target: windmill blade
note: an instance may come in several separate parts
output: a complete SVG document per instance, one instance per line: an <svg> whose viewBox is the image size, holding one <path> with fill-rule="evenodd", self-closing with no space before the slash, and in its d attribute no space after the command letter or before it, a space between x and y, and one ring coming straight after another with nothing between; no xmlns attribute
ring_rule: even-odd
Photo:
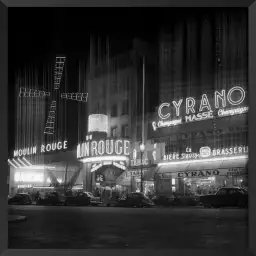
<svg viewBox="0 0 256 256"><path fill-rule="evenodd" d="M54 89L57 90L60 88L60 85L63 73L66 57L62 56L63 57L56 57L55 67L54 76Z"/></svg>
<svg viewBox="0 0 256 256"><path fill-rule="evenodd" d="M42 91L41 91L34 89L22 87L20 87L19 96L20 97L48 97L52 94L50 92Z"/></svg>
<svg viewBox="0 0 256 256"><path fill-rule="evenodd" d="M56 119L55 120L56 112L56 101L53 100L50 106L50 110L47 118L46 125L44 131L45 134L54 134L55 123Z"/></svg>
<svg viewBox="0 0 256 256"><path fill-rule="evenodd" d="M79 102L87 102L88 94L89 93L61 93L61 98L72 100L78 101Z"/></svg>

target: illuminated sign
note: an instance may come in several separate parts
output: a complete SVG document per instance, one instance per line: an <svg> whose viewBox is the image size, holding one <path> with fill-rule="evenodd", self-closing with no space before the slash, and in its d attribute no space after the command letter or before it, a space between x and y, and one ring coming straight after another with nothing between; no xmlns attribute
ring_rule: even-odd
<svg viewBox="0 0 256 256"><path fill-rule="evenodd" d="M137 166L141 166L141 159L136 159L134 160L130 160L130 161L131 166L135 166L133 167ZM148 158L143 158L142 161L142 165L148 165L149 163L149 162Z"/></svg>
<svg viewBox="0 0 256 256"><path fill-rule="evenodd" d="M50 92L41 91L33 89L25 88L26 87L22 87L20 88L19 97L43 97L50 96Z"/></svg>
<svg viewBox="0 0 256 256"><path fill-rule="evenodd" d="M87 102L88 94L89 93L61 93L61 98L73 100L84 102Z"/></svg>
<svg viewBox="0 0 256 256"><path fill-rule="evenodd" d="M43 182L44 180L44 173L32 172L15 172L14 177L14 181L17 182Z"/></svg>
<svg viewBox="0 0 256 256"><path fill-rule="evenodd" d="M218 170L202 170L202 171L180 172L177 173L177 175L179 178L183 178L198 177L203 177L208 176L219 175L220 173L220 171Z"/></svg>
<svg viewBox="0 0 256 256"><path fill-rule="evenodd" d="M209 147L202 147L201 146L200 151L199 153L201 157L210 157L211 155L211 148Z"/></svg>
<svg viewBox="0 0 256 256"><path fill-rule="evenodd" d="M125 172L124 176L129 177L140 177L141 175L141 170L127 170L129 171ZM147 169L143 169L142 171L142 175L146 174L144 173L148 171Z"/></svg>
<svg viewBox="0 0 256 256"><path fill-rule="evenodd" d="M170 103L163 103L159 106L158 111L158 116L162 119L157 122L152 122L152 127L155 132L158 128L170 127L185 123L204 120L210 119L214 118L214 113L212 107L209 102L207 95L203 94L201 98L200 104L197 114L195 109L196 99L192 97L185 98L185 100L181 99L177 102L172 100L172 105L175 109L176 118L169 120L165 120L171 117L170 113L163 114L163 109L172 107ZM223 89L221 92L215 90L214 97L214 108L219 109L217 113L217 117L222 117L235 115L242 114L248 112L248 107L239 107L232 109L226 109L227 105L227 101L231 106L237 106L243 103L245 96L245 92L243 88L239 86L235 86L228 91L226 96L226 90ZM186 115L184 117L180 117L180 109L183 102L185 102L185 111ZM239 97L234 99L233 92L239 92Z"/></svg>
<svg viewBox="0 0 256 256"><path fill-rule="evenodd" d="M26 185L18 185L18 188L32 188L32 185L30 184Z"/></svg>
<svg viewBox="0 0 256 256"><path fill-rule="evenodd" d="M236 147L217 149L212 149L212 150L208 147L204 147L200 148L199 153L183 153L179 154L175 153L167 155L164 155L163 161L164 160L176 160L193 159L197 159L209 157L222 156L235 155L240 154L238 155L248 154L248 146L244 147Z"/></svg>
<svg viewBox="0 0 256 256"><path fill-rule="evenodd" d="M94 157L106 155L117 155L122 156L120 155L128 156L130 153L130 141L126 140L119 139L117 140L109 140L91 141L87 141L78 145L77 148L77 158L88 157ZM105 160L109 160L107 159L103 159L102 157L102 161Z"/></svg>
<svg viewBox="0 0 256 256"><path fill-rule="evenodd" d="M88 132L106 132L107 134L108 128L108 116L103 114L91 114L93 115L89 115L88 122Z"/></svg>
<svg viewBox="0 0 256 256"><path fill-rule="evenodd" d="M46 144L42 144L40 148L40 152L42 153L54 151L56 150L67 149L67 141L62 141L64 142L58 142ZM18 157L29 155L33 155L37 153L38 151L37 146L32 147L16 150L14 152L14 157Z"/></svg>
<svg viewBox="0 0 256 256"><path fill-rule="evenodd" d="M138 167L142 165L145 166L147 166L151 164L155 164L157 162L161 160L160 153L160 149L161 145L156 143L153 144L150 142L148 140L145 146L145 150L142 155L142 162L141 159L141 153L139 149L139 144L137 143L133 146L135 147L132 151L130 155L130 167Z"/></svg>

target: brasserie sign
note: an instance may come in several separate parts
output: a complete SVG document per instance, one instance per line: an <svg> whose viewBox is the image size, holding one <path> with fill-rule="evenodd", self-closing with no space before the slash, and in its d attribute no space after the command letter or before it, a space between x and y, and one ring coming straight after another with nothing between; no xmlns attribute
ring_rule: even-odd
<svg viewBox="0 0 256 256"><path fill-rule="evenodd" d="M240 155L244 155L248 154L248 146L242 146L240 147L234 147L226 148L212 149L209 147L201 147L199 151L199 153L188 152L179 154L177 153L173 153L168 155L164 155L163 161L164 160L169 161L176 160L180 160L199 159L212 157L219 156L223 156Z"/></svg>

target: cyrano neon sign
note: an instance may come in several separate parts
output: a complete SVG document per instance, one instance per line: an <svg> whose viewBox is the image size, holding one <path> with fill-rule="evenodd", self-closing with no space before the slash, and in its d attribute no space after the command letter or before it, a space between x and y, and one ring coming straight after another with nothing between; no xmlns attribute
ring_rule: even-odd
<svg viewBox="0 0 256 256"><path fill-rule="evenodd" d="M163 109L172 107L170 103L163 103L159 106L158 111L158 116L162 119L157 122L152 122L153 129L156 130L159 128L175 126L180 124L185 123L204 120L209 119L213 119L214 115L213 109L217 109L219 109L216 116L221 117L240 114L244 113L248 111L248 107L241 107L230 109L225 109L228 102L230 106L237 106L243 103L245 96L245 90L239 86L235 86L229 90L227 94L225 89L219 91L215 91L214 96L214 108L211 105L206 94L202 94L198 112L195 108L196 103L196 99L192 97L189 97L184 100L182 98L178 101L172 101L172 106L175 110L175 118L167 121L166 119L170 118L171 116L170 112L163 114ZM181 111L182 103L185 103L185 116L181 118ZM234 99L234 92L237 92L239 96Z"/></svg>

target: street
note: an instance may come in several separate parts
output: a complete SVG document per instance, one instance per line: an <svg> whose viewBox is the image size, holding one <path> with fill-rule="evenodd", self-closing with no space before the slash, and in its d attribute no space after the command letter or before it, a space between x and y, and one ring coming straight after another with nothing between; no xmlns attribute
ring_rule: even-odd
<svg viewBox="0 0 256 256"><path fill-rule="evenodd" d="M14 249L36 249L43 248L48 249L52 248L63 249L67 248L74 249L124 248L171 249L197 249L201 248L218 249L247 249L247 210L243 209L209 209L196 207L149 208L151 209L104 207L40 206L32 205L27 206L9 206L9 213L27 216L27 220L22 222L14 223L9 223L9 248Z"/></svg>

